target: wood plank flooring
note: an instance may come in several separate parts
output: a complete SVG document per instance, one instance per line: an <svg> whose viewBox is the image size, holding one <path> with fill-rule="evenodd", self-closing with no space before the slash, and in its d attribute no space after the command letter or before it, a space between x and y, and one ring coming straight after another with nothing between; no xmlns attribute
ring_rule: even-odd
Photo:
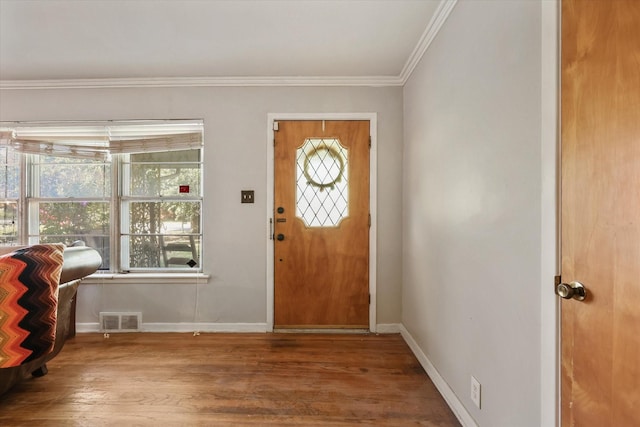
<svg viewBox="0 0 640 427"><path fill-rule="evenodd" d="M102 334L81 334L67 341L61 353L48 364L49 372L45 377L27 379L0 397L0 426L300 426L340 426L363 425L406 426L456 426L460 425L400 335L350 334L340 335L318 334L170 334L147 333L143 334L113 334L106 340Z"/></svg>

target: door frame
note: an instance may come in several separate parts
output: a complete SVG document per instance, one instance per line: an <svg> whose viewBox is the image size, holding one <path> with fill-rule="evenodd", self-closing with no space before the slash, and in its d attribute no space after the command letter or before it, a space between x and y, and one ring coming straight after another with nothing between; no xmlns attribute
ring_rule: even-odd
<svg viewBox="0 0 640 427"><path fill-rule="evenodd" d="M560 147L560 48L560 20L561 0L553 0L541 2L541 134L541 211L540 304L540 319L541 323L540 348L540 425L549 426L560 426L560 362L560 305L554 290L554 276L560 273Z"/></svg>
<svg viewBox="0 0 640 427"><path fill-rule="evenodd" d="M369 206L371 218L371 223L369 237L369 292L370 296L369 315L369 329L372 333L377 331L376 313L376 281L377 259L376 245L377 239L377 113L267 113L267 164L266 221L267 227L266 294L267 332L274 332L274 300L275 277L273 227L274 191L275 176L274 171L274 142L275 136L273 125L275 121L296 120L336 120L340 121L363 120L368 120L370 124L371 145L369 163L370 191Z"/></svg>

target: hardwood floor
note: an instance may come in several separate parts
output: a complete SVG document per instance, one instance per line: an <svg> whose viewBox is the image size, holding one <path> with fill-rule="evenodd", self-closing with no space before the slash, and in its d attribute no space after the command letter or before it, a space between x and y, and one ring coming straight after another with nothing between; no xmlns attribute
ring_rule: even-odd
<svg viewBox="0 0 640 427"><path fill-rule="evenodd" d="M456 426L460 425L400 335L256 334L146 334L113 334L106 340L102 334L81 334L68 341L60 354L48 364L49 372L45 377L27 379L0 397L0 426L256 426L267 425L290 426L325 426L374 425L397 426Z"/></svg>

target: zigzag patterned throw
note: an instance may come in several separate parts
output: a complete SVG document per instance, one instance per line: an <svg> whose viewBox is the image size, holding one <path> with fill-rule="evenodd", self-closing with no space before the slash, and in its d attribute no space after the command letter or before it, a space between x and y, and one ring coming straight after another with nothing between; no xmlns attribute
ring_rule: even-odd
<svg viewBox="0 0 640 427"><path fill-rule="evenodd" d="M54 345L57 313L58 289L63 260L64 245L59 244L51 245L35 245L20 249L0 257L0 368L14 367L31 361L51 352Z"/></svg>

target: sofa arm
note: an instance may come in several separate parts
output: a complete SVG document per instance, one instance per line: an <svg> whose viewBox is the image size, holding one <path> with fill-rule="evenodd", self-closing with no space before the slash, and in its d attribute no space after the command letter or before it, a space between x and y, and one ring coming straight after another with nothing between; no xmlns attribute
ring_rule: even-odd
<svg viewBox="0 0 640 427"><path fill-rule="evenodd" d="M60 279L61 284L69 282L77 279L81 279L97 271L102 263L102 259L98 251L90 247L84 246L80 246L76 247L66 247L63 254L63 264Z"/></svg>

